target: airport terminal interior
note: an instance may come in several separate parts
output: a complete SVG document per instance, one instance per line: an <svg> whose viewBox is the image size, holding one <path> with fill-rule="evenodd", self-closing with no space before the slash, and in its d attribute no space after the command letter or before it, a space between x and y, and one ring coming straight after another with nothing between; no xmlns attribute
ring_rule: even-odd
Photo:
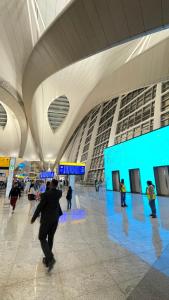
<svg viewBox="0 0 169 300"><path fill-rule="evenodd" d="M0 0L0 225L0 300L169 300L169 0ZM45 224L42 219L52 202L59 210L58 227L55 234L51 260L41 248L42 242L39 238L39 228L45 225L45 231L51 222L54 209ZM32 218L41 206L40 215L33 224ZM60 199L53 202L52 193L56 193Z"/></svg>

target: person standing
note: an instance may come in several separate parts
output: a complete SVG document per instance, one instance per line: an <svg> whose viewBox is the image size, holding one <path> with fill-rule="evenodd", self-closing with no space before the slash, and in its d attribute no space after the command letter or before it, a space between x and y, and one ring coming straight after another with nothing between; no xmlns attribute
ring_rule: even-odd
<svg viewBox="0 0 169 300"><path fill-rule="evenodd" d="M31 183L30 181L27 181L25 185L25 190L23 191L27 194L29 192Z"/></svg>
<svg viewBox="0 0 169 300"><path fill-rule="evenodd" d="M120 186L121 200L121 207L127 207L126 200L126 188L124 183L124 179L121 179Z"/></svg>
<svg viewBox="0 0 169 300"><path fill-rule="evenodd" d="M59 218L62 214L62 213L59 201L62 195L62 191L58 190L57 188L58 184L57 180L53 179L51 183L50 190L42 194L41 195L41 200L35 211L35 212L31 220L31 224L35 222L36 218L41 214L39 233L39 238L41 245L42 250L45 256L43 259L43 263L48 267L48 271L51 271L55 263L55 259L53 254L52 251L54 236L55 233L58 225Z"/></svg>
<svg viewBox="0 0 169 300"><path fill-rule="evenodd" d="M71 204L72 196L72 188L73 187L69 186L66 198L67 200L67 210L71 209L71 205L73 204Z"/></svg>
<svg viewBox="0 0 169 300"><path fill-rule="evenodd" d="M39 186L38 181L35 181L34 185L35 191L39 192Z"/></svg>
<svg viewBox="0 0 169 300"><path fill-rule="evenodd" d="M31 183L30 189L28 193L28 199L30 203L30 205L29 214L30 214L35 206L36 200L36 193L35 188L33 183Z"/></svg>
<svg viewBox="0 0 169 300"><path fill-rule="evenodd" d="M153 184L152 185L152 181L147 181L147 187L146 192L149 202L149 203L151 210L152 213L149 215L153 218L154 218L158 217L156 215L156 208L155 201L156 197L155 192L155 188Z"/></svg>
<svg viewBox="0 0 169 300"><path fill-rule="evenodd" d="M20 190L18 187L17 183L14 183L11 190L9 194L10 204L12 207L12 212L13 214L16 206L16 203L18 199L19 196L19 199L21 195Z"/></svg>
<svg viewBox="0 0 169 300"><path fill-rule="evenodd" d="M95 188L98 193L99 191L99 182L97 178L95 181Z"/></svg>

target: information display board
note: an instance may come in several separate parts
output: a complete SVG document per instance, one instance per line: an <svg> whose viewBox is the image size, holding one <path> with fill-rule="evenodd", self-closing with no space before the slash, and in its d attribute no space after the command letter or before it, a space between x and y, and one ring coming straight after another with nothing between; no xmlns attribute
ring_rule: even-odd
<svg viewBox="0 0 169 300"><path fill-rule="evenodd" d="M9 168L10 162L10 158L8 157L0 157L0 169L5 168Z"/></svg>
<svg viewBox="0 0 169 300"><path fill-rule="evenodd" d="M47 171L45 172L46 171L40 173L40 177L41 179L54 178L54 172L49 171L48 173Z"/></svg>
<svg viewBox="0 0 169 300"><path fill-rule="evenodd" d="M59 168L59 175L84 175L85 173L85 166L84 164L68 163L69 164L64 163L60 163Z"/></svg>

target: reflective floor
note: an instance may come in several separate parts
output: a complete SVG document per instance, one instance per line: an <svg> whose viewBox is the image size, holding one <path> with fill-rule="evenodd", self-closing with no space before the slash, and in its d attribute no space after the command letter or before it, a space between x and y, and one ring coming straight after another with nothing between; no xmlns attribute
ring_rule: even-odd
<svg viewBox="0 0 169 300"><path fill-rule="evenodd" d="M55 267L49 275L42 263L42 254L37 236L39 225L38 220L34 225L30 225L29 204L25 196L18 201L15 213L11 215L8 202L1 195L0 202L0 253L1 257L0 270L0 300L30 300L39 299L43 300L82 299L86 300L105 299L138 299L150 300L159 299L169 299L169 198L159 197L157 203L158 220L149 218L150 212L147 197L140 195L127 194L128 209L120 208L120 193L106 192L102 189L97 194L93 187L76 187L74 194L72 211L66 212L65 192L61 200L61 205L65 214L61 217L59 227L55 235L54 252L56 259Z"/></svg>

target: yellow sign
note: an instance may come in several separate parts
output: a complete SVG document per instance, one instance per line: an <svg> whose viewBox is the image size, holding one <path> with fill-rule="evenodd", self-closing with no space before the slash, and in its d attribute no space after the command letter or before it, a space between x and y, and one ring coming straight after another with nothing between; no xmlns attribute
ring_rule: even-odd
<svg viewBox="0 0 169 300"><path fill-rule="evenodd" d="M1 168L5 167L9 167L10 163L10 158L8 157L0 157L0 166Z"/></svg>
<svg viewBox="0 0 169 300"><path fill-rule="evenodd" d="M85 163L77 162L79 163L73 162L60 162L59 165L63 165L72 166L85 166Z"/></svg>

